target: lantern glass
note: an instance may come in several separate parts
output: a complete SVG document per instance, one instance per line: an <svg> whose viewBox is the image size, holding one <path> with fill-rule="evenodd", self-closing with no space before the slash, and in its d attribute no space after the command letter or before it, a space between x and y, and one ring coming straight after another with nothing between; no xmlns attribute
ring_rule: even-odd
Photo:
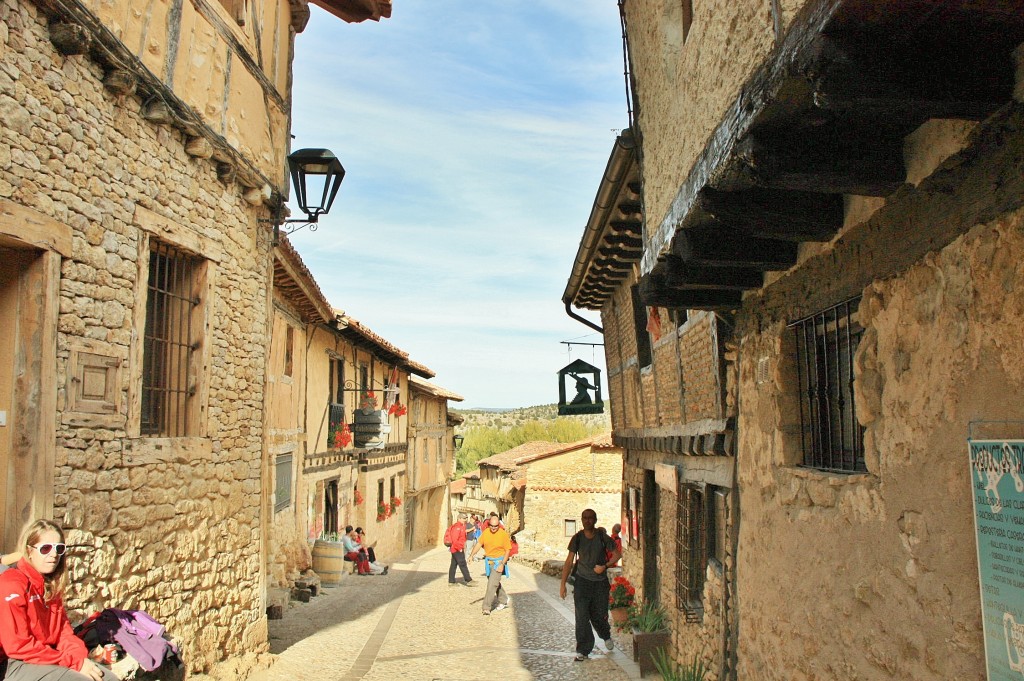
<svg viewBox="0 0 1024 681"><path fill-rule="evenodd" d="M328 214L345 175L345 169L335 155L328 149L301 149L288 156L289 169L299 209L306 214L310 222L316 222L321 214Z"/></svg>

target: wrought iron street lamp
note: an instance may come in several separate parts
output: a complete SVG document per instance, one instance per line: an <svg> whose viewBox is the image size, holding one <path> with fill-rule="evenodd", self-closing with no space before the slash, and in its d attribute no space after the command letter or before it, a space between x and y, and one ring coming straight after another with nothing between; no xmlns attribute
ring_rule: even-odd
<svg viewBox="0 0 1024 681"><path fill-rule="evenodd" d="M456 451L461 450L464 440L464 435L454 435L453 440L454 440L454 444Z"/></svg>
<svg viewBox="0 0 1024 681"><path fill-rule="evenodd" d="M345 174L345 169L334 153L327 149L301 149L290 154L287 159L291 178L299 208L307 217L285 220L283 202L279 206L272 221L274 225L274 244L278 242L282 225L296 225L286 229L284 234L290 234L309 225L312 232L316 229L319 217L328 213L337 194ZM323 183L318 203L311 203L311 199L316 199L318 187L311 187L307 185L310 181Z"/></svg>

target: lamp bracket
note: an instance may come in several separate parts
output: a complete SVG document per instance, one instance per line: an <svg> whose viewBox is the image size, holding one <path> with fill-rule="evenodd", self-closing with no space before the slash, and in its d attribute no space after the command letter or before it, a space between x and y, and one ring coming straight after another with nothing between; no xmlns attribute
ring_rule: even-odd
<svg viewBox="0 0 1024 681"><path fill-rule="evenodd" d="M313 216L312 220L308 216L305 218L283 219L278 212L278 217L272 218L262 218L258 219L258 223L273 224L274 228L274 233L272 245L274 246L278 245L281 233L289 235L309 226L311 232L318 230L318 216Z"/></svg>

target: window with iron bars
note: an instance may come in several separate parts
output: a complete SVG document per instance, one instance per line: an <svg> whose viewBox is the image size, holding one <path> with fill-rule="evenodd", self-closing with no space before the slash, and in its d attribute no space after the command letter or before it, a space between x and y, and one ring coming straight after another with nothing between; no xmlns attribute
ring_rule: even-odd
<svg viewBox="0 0 1024 681"><path fill-rule="evenodd" d="M199 360L197 352L201 345L204 323L202 291L205 283L205 268L202 260L153 238L150 251L145 324L143 336L143 368L140 419L140 432L144 435L163 437L180 437L198 434L198 404Z"/></svg>
<svg viewBox="0 0 1024 681"><path fill-rule="evenodd" d="M856 418L853 359L864 330L856 319L859 297L844 302L808 317L791 323L788 327L794 331L800 396L801 441L804 466L827 471L853 473L866 471L863 447L863 430Z"/></svg>
<svg viewBox="0 0 1024 681"><path fill-rule="evenodd" d="M684 611L688 622L700 622L703 615L702 601L707 561L707 550L706 539L707 535L705 502L703 489L698 485L677 481L676 555L676 601L678 609Z"/></svg>

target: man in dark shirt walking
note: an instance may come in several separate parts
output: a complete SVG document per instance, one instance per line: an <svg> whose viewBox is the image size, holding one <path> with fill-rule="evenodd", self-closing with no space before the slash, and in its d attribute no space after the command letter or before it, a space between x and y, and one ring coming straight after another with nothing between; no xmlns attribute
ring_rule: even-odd
<svg viewBox="0 0 1024 681"><path fill-rule="evenodd" d="M605 532L595 529L597 516L593 509L585 509L581 516L583 528L571 538L561 576L560 595L563 600L567 594L566 583L575 561L577 565L574 594L576 651L575 661L586 660L595 646L594 629L603 640L607 650L611 651L614 645L608 619L610 585L606 575L607 565L619 560L621 553L613 541Z"/></svg>

